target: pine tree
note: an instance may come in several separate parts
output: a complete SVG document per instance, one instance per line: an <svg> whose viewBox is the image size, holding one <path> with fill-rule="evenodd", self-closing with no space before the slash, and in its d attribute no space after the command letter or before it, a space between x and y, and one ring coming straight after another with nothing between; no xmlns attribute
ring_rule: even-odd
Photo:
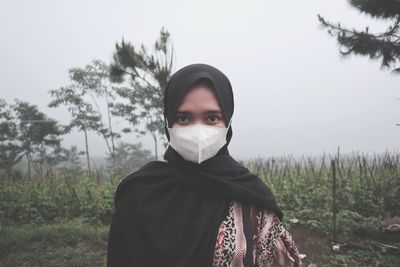
<svg viewBox="0 0 400 267"><path fill-rule="evenodd" d="M174 62L174 48L170 41L170 33L162 27L159 37L151 48L152 49L148 49L142 44L139 49L129 42L122 41L121 43L117 43L110 72L114 82L123 82L126 77L130 83L130 87L120 88L116 91L119 96L127 101L127 103L119 103L115 105L116 114L127 119L133 127L141 122L145 122L145 131L141 131L136 128L133 129L138 133L143 135L149 132L153 139L155 147L155 158L158 158L157 142L159 137L163 141L164 131L163 106L163 97L169 78L171 75Z"/></svg>
<svg viewBox="0 0 400 267"><path fill-rule="evenodd" d="M379 33L371 33L368 26L363 30L350 29L342 26L340 23L335 24L328 21L320 15L317 15L322 28L328 29L328 32L332 37L336 37L340 50L341 56L359 55L368 57L373 60L380 60L382 69L391 69L393 74L400 74L400 0L348 0L349 4L353 7L357 9L362 13L366 14L373 18L380 19L390 22L390 26L383 32Z"/></svg>

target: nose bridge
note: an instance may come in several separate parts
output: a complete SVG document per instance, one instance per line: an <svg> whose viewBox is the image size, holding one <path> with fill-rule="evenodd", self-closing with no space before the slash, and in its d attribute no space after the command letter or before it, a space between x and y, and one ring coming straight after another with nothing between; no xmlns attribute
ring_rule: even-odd
<svg viewBox="0 0 400 267"><path fill-rule="evenodd" d="M197 116L193 116L192 120L192 124L203 124L203 117L199 115L195 115Z"/></svg>

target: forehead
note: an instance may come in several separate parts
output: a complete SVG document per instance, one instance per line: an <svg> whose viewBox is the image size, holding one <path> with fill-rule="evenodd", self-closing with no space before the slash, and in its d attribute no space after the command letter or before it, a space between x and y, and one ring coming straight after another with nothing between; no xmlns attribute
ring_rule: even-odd
<svg viewBox="0 0 400 267"><path fill-rule="evenodd" d="M195 110L201 109L204 110L221 110L221 108L217 97L214 91L210 88L204 85L200 85L190 89L184 96L180 105L178 111Z"/></svg>

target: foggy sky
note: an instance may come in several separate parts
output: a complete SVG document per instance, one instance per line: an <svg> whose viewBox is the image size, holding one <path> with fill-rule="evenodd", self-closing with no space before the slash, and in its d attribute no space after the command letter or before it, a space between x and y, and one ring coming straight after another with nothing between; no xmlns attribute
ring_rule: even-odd
<svg viewBox="0 0 400 267"><path fill-rule="evenodd" d="M167 1L99 1L69 0L8 1L0 0L0 97L10 101L16 98L35 104L52 118L65 122L69 119L65 110L47 108L50 98L47 91L69 84L67 69L74 67L82 67L95 58L110 62L115 45L122 37L136 45L152 45L163 25L170 32L176 55L175 70L192 63L204 63L212 65L223 71L231 80L235 96L235 110L232 124L233 136L229 149L233 156L243 159L264 156L291 154L296 155L318 155L324 152L335 153L339 145L342 152L359 151L370 153L397 150L399 146L400 128L394 124L400 122L400 90L399 85L400 77L379 69L380 64L361 57L351 57L345 60L340 57L336 41L318 26L317 13L332 21L340 21L342 25L361 29L368 25L371 32L383 30L387 24L360 14L343 0L275 1L250 1L214 0L192 1L177 0ZM90 145L91 155L102 155L107 150L102 138L90 134ZM63 146L78 145L80 149L84 149L83 133L75 133L64 137ZM139 138L131 134L124 136L123 140L129 142L141 141L151 150L153 145L150 137Z"/></svg>

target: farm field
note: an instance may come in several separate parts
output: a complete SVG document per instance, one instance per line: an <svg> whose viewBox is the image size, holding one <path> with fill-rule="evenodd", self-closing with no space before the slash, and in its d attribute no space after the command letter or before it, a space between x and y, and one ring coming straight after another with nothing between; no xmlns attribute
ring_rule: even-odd
<svg viewBox="0 0 400 267"><path fill-rule="evenodd" d="M284 223L294 237L301 253L306 255L303 261L305 266L400 266L400 233L397 229L400 204L400 154L387 152L382 154L368 155L359 154L324 156L318 158L292 157L256 159L243 163L266 182L276 196L285 214ZM2 177L0 191L0 214L1 218L0 245L0 266L105 266L107 239L110 220L113 210L113 195L120 176L99 184L97 179L85 177L84 175L73 177L60 173L56 176L44 179L20 180L14 181L8 177Z"/></svg>

